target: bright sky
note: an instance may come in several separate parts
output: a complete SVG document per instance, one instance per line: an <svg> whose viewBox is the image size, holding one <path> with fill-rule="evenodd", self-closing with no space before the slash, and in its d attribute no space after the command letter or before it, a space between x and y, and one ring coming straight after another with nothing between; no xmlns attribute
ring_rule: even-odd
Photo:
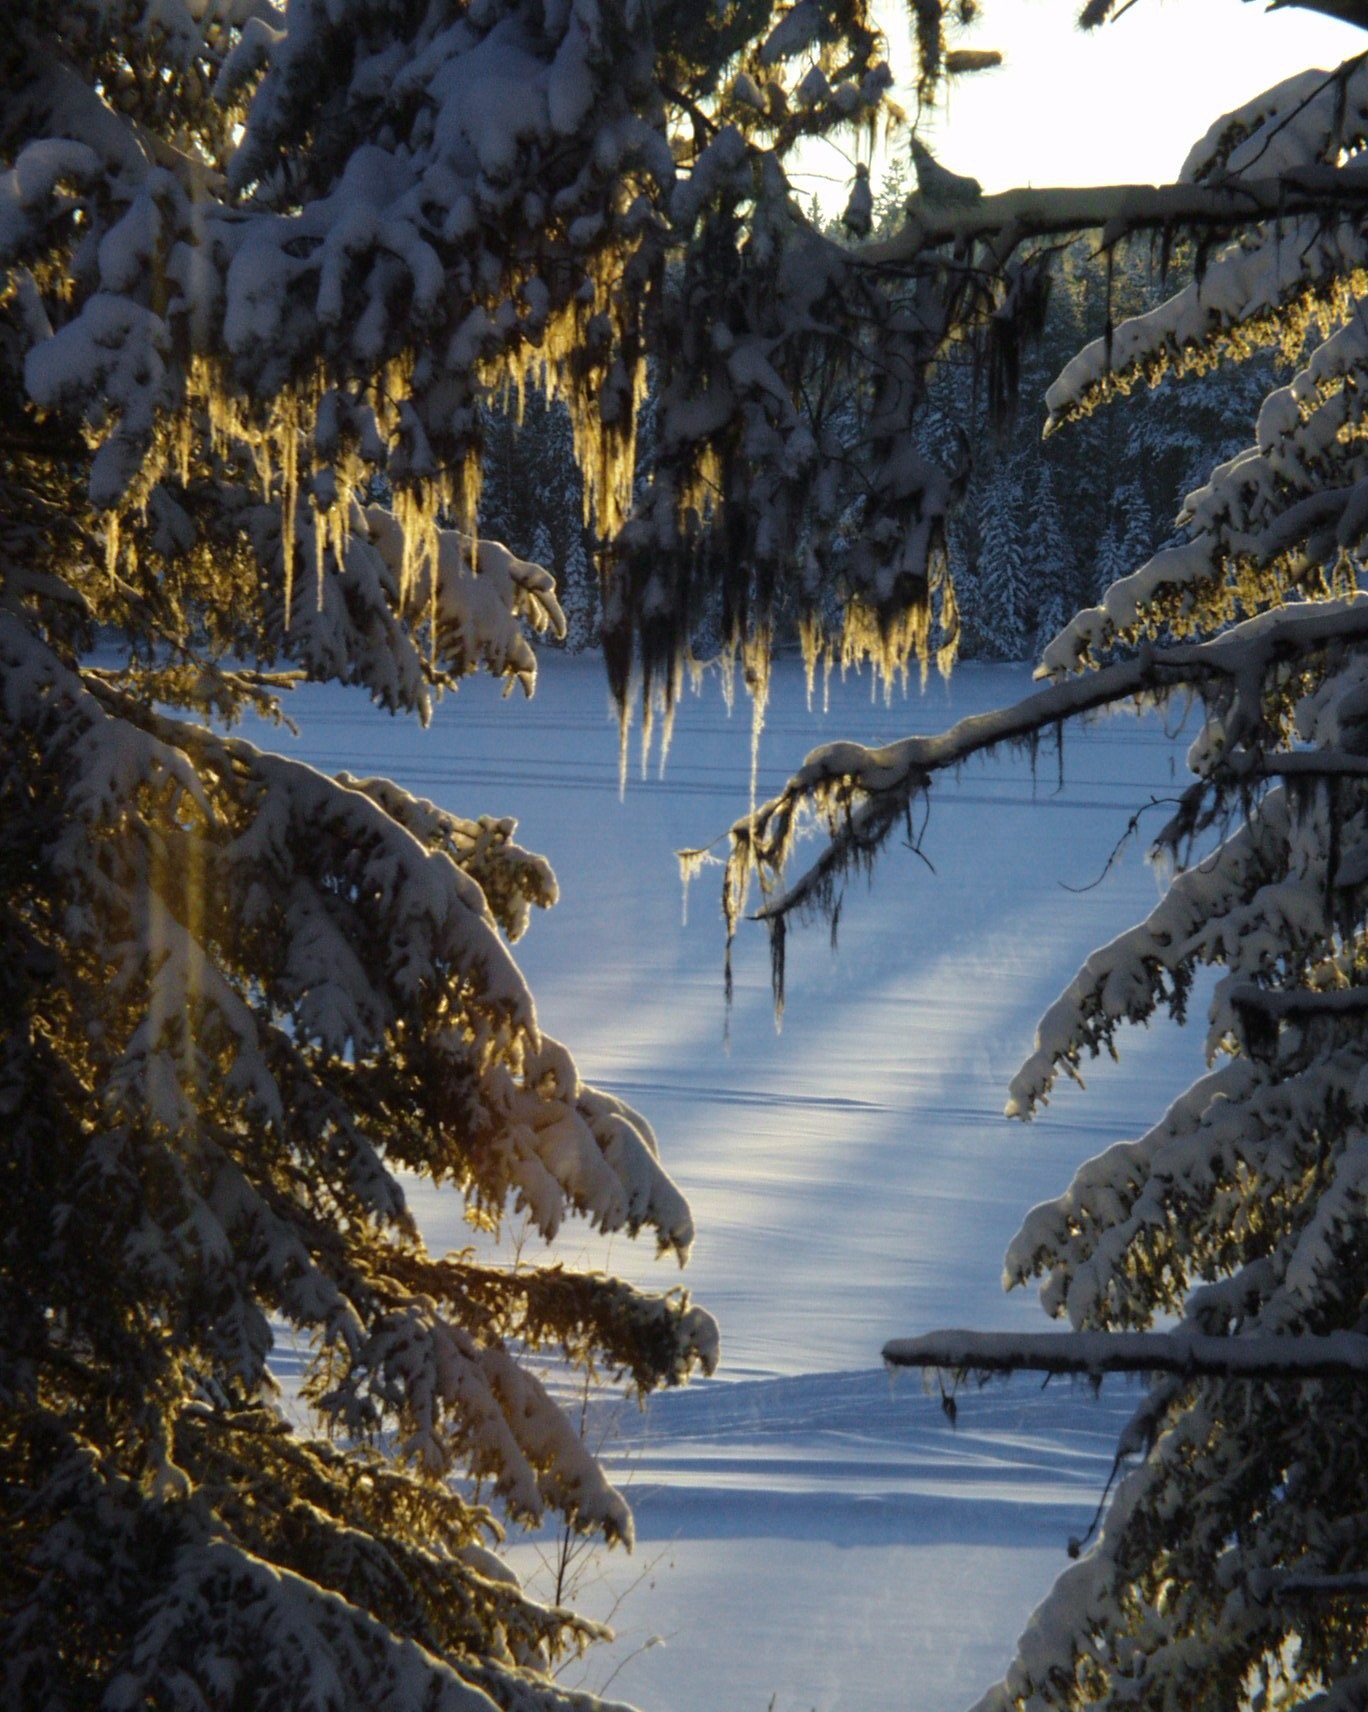
<svg viewBox="0 0 1368 1712"><path fill-rule="evenodd" d="M1139 0L1119 20L1085 35L1074 24L1082 0L982 0L983 19L952 45L1000 49L1006 58L1002 68L961 78L950 95L945 121L928 136L947 168L977 177L990 192L1020 185L1081 185L1112 182L1156 182L1173 178L1189 148L1218 116L1311 64L1328 68L1368 48L1368 33L1290 6L1274 13L1244 0ZM907 36L905 8L889 4L887 30L895 50Z"/></svg>

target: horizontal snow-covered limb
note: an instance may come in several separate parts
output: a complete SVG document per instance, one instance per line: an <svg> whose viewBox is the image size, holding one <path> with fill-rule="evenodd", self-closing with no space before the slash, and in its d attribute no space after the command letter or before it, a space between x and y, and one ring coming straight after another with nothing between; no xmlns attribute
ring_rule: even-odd
<svg viewBox="0 0 1368 1712"><path fill-rule="evenodd" d="M1104 245L1139 231L1173 228L1208 229L1222 233L1270 219L1307 214L1357 213L1368 185L1368 164L1355 160L1341 167L1311 166L1265 177L1246 177L1237 186L1127 184L1064 189L1020 187L961 204L929 203L919 199L910 204L907 224L887 239L861 246L852 259L858 267L876 269L912 263L928 246L981 239L1002 249L1005 233L1012 244L1036 237L1100 229Z"/></svg>
<svg viewBox="0 0 1368 1712"><path fill-rule="evenodd" d="M1235 833L1198 866L1180 872L1149 916L1094 952L1038 1023L1033 1051L1011 1080L1007 1115L1025 1117L1047 1099L1059 1070L1074 1074L1081 1053L1109 1045L1119 1024L1146 1021L1165 999L1182 990L1173 985L1198 962L1224 961L1248 975L1259 973L1280 954L1279 928L1295 927L1301 940L1323 925L1322 899L1313 889L1280 879L1287 843L1286 804L1280 792L1273 792ZM1224 1019L1237 1020L1218 991L1207 1042L1209 1053L1215 1053L1225 1034Z"/></svg>
<svg viewBox="0 0 1368 1712"><path fill-rule="evenodd" d="M572 1209L607 1231L654 1229L660 1244L686 1259L695 1228L687 1204L662 1165L647 1120L620 1101L585 1087L567 1049L539 1033L531 994L498 929L521 931L529 905L552 902L555 882L548 866L513 843L511 821L465 821L410 798L387 781L333 781L306 765L259 750L249 743L150 714L157 742L181 762L188 780L232 778L251 806L235 836L206 859L221 883L243 893L248 921L269 913L268 898L288 877L287 906L276 930L266 998L288 1011L297 1036L379 1066L391 1059L400 1020L406 1042L429 1041L425 1072L450 1084L427 1089L423 1110L443 1110L451 1097L477 1095L483 1115L473 1134L445 1133L427 1140L431 1165L500 1202L515 1192L549 1239ZM169 1117L189 1115L194 1089L181 1098L178 1073L157 1082ZM143 1079L163 1063L149 1035Z"/></svg>
<svg viewBox="0 0 1368 1712"><path fill-rule="evenodd" d="M656 1230L660 1249L671 1248L681 1264L685 1264L694 1239L694 1223L688 1204L662 1166L654 1133L648 1121L630 1105L603 1091L583 1085L576 1103L608 1165L620 1182L623 1201L623 1225L633 1234L644 1224Z"/></svg>
<svg viewBox="0 0 1368 1712"><path fill-rule="evenodd" d="M192 740L207 760L215 747L233 768L257 781L260 794L251 819L226 854L236 863L273 869L300 868L283 971L283 990L305 1009L304 1025L333 1049L375 1050L397 1004L416 1004L425 990L434 992L464 980L471 1026L492 1040L507 1029L536 1038L535 1009L530 992L500 937L480 888L445 852L428 849L364 791L348 789L303 763L259 750L245 740L195 733ZM338 907L325 901L315 882L327 885L335 878L385 937L382 969L362 968Z"/></svg>
<svg viewBox="0 0 1368 1712"><path fill-rule="evenodd" d="M475 1135L453 1131L428 1140L444 1173L472 1173L498 1202L512 1189L530 1193L539 1226L549 1235L572 1207L607 1229L651 1229L683 1259L694 1234L687 1205L663 1168L646 1121L617 1101L584 1088L568 1052L540 1036L530 994L498 930L520 930L529 906L555 896L551 870L513 844L511 822L463 821L410 800L382 781L352 787L244 742L149 713L132 725L118 689L103 680L88 688L15 618L0 615L0 654L6 710L17 722L41 731L67 707L68 747L78 762L69 790L78 817L55 856L86 889L103 886L109 896L91 901L90 918L134 914L117 947L126 981L148 987L142 1023L124 1044L110 1085L120 1108L152 1118L170 1134L198 1124L203 1050L232 1050L220 1073L247 1110L279 1128L286 1122L280 1076L304 1040L363 1062L384 1054L401 1016L405 1041L432 1040L424 1072L450 1084L426 1089L424 1110L439 1111L478 1092L484 1115ZM276 1034L268 1057L255 1010L240 996L223 949L181 921L164 886L179 887L187 865L204 876L212 926L238 897L249 929L270 923L270 969L254 969L267 1008L290 1016L291 1038ZM175 860L139 855L139 836L161 849L157 827L127 820L128 810L150 791L169 813L182 795L204 830L179 829ZM364 1134L349 1145L349 1181L366 1202L393 1214L402 1203ZM110 872L90 855L90 839L117 838L121 866ZM290 1073L296 1106L314 1075L301 1060ZM324 1314L299 1312L291 1316L315 1325ZM166 884L146 884L150 863ZM489 881L498 920L479 883Z"/></svg>
<svg viewBox="0 0 1368 1712"><path fill-rule="evenodd" d="M84 187L96 180L102 167L98 155L87 143L60 138L45 138L21 148L11 168L0 175L0 260L8 264L41 236L45 222L69 208L72 199L66 187Z"/></svg>
<svg viewBox="0 0 1368 1712"><path fill-rule="evenodd" d="M1211 1655L1207 1648L1199 1655L1175 1638L1175 1614L1171 1605L1157 1623L1149 1594L1124 1558L1130 1532L1151 1515L1188 1554L1190 1564L1201 1519L1178 1510L1161 1460L1151 1459L1122 1478L1107 1509L1100 1534L1092 1549L1063 1571L1027 1623L1006 1676L977 1702L971 1712L1055 1712L1078 1704L1076 1684L1133 1679L1146 1693L1138 1702L1146 1708L1199 1704L1192 1691ZM1203 1595L1217 1586L1209 1571L1192 1585ZM1125 1455L1145 1449L1144 1443L1125 1446ZM1151 1431L1162 1421L1163 1408L1151 1423ZM1070 1542L1071 1555L1076 1555L1082 1542Z"/></svg>
<svg viewBox="0 0 1368 1712"><path fill-rule="evenodd" d="M1293 1329L1327 1297L1342 1302L1347 1290L1356 1308L1359 1294L1347 1270L1362 1228L1368 1197L1368 1144L1361 1126L1356 1126L1332 1159L1326 1183L1301 1231L1288 1243L1281 1288L1275 1301L1263 1312L1262 1323L1272 1330Z"/></svg>
<svg viewBox="0 0 1368 1712"><path fill-rule="evenodd" d="M490 909L504 934L515 943L527 928L531 907L550 908L558 899L557 881L548 861L513 842L518 823L510 817L481 816L475 820L461 817L413 795L385 778L358 779L346 773L337 775L339 785L362 791L378 802L385 812L415 835L428 849L443 849L478 883Z"/></svg>
<svg viewBox="0 0 1368 1712"><path fill-rule="evenodd" d="M1027 742L1066 719L1125 700L1157 684L1147 655L1143 662L1127 662L1072 681L1048 686L1010 707L963 720L941 736L913 736L875 749L844 740L813 750L780 794L731 827L733 861L778 880L807 810L825 818L831 839L826 852L781 891L767 897L757 915L774 921L820 898L832 875L843 868L852 849L873 849L896 821L904 804L927 786L932 775L1002 743ZM739 887L726 904L729 921L740 915Z"/></svg>
<svg viewBox="0 0 1368 1712"><path fill-rule="evenodd" d="M655 1230L660 1248L670 1248L684 1264L695 1233L690 1210L645 1138L645 1119L620 1103L573 1079L569 1094L536 1073L549 1047L565 1052L543 1036L542 1051L526 1059L523 1085L492 1079L487 1098L500 1115L509 1182L516 1193L516 1208L526 1211L535 1229L548 1241L555 1238L567 1213L579 1212L605 1233L624 1229L633 1236L645 1225Z"/></svg>
<svg viewBox="0 0 1368 1712"><path fill-rule="evenodd" d="M889 1366L935 1368L988 1373L1027 1371L1079 1375L1162 1372L1191 1377L1205 1376L1294 1380L1368 1375L1368 1335L1340 1331L1322 1336L1269 1334L1223 1337L1180 1332L1074 1332L1022 1334L949 1330L887 1342L882 1357Z"/></svg>
<svg viewBox="0 0 1368 1712"><path fill-rule="evenodd" d="M1065 1193L1032 1208L1009 1245L1004 1261L1004 1288L1012 1288L1038 1273L1047 1272L1041 1301L1049 1314L1066 1313L1075 1329L1097 1324L1104 1314L1111 1323L1148 1322L1155 1310L1148 1268L1141 1282L1124 1262L1133 1244L1159 1241L1170 1229L1168 1202L1186 1189L1194 1199L1209 1196L1212 1181L1221 1170L1231 1173L1231 1147L1244 1140L1246 1107L1265 1075L1247 1060L1236 1058L1202 1077L1173 1103L1160 1122L1138 1140L1117 1142L1081 1165Z"/></svg>
<svg viewBox="0 0 1368 1712"><path fill-rule="evenodd" d="M232 1410L192 1403L175 1417L173 1463L164 1444L155 1482L141 1481L125 1454L98 1456L55 1410L21 1420L15 1455L27 1463L26 1502L34 1527L48 1526L28 1561L32 1571L14 1607L16 1642L0 1663L0 1690L7 1698L49 1682L77 1589L85 1634L117 1636L100 1674L109 1706L138 1709L173 1692L175 1705L200 1707L245 1694L322 1712L352 1712L356 1706L444 1708L450 1712L599 1712L599 1702L559 1689L544 1674L546 1641L576 1644L604 1634L601 1625L529 1599L481 1540L499 1532L488 1512L366 1450L300 1439L272 1409Z"/></svg>
<svg viewBox="0 0 1368 1712"><path fill-rule="evenodd" d="M1285 781L1296 781L1368 779L1368 756L1318 749L1313 751L1276 752L1260 756L1250 755L1247 766L1241 757L1231 758L1242 780L1277 779Z"/></svg>
<svg viewBox="0 0 1368 1712"><path fill-rule="evenodd" d="M187 752L165 731L148 730L111 714L98 695L14 614L0 612L0 727L45 743L50 765L63 771L67 822L45 851L46 861L66 886L66 931L75 942L93 946L112 969L111 988L137 981L144 1001L141 1018L126 1042L111 1087L116 1100L132 1091L146 1116L173 1129L193 1119L196 1100L181 1087L183 1070L193 1070L194 1053L168 1057L162 1046L193 1022L207 1047L221 1055L219 1072L235 1103L256 1122L278 1128L283 1118L281 1093L266 1055L259 1020L201 934L177 917L170 898L183 892L186 875L167 863L169 849L194 858L203 872L216 840L227 834L223 807Z"/></svg>
<svg viewBox="0 0 1368 1712"><path fill-rule="evenodd" d="M569 1209L580 1211L605 1230L652 1228L683 1262L693 1239L693 1223L687 1204L665 1171L646 1122L630 1108L583 1085L567 1050L538 1031L531 996L501 938L472 870L492 868L496 838L517 896L498 898L517 923L523 891L549 879L549 871L525 864L494 823L481 832L415 810L395 819L393 786L347 790L295 763L261 755L229 739L229 751L240 766L247 760L264 783L288 787L282 801L314 831L313 846L324 831L345 853L346 884L381 913L392 988L378 992L350 949L333 903L301 893L291 917L285 988L295 991L301 1025L335 1045L376 1051L398 1011L459 981L464 1023L450 1038L452 1075L462 1074L473 1050L496 1050L507 1064L488 1063L480 1077L480 1093L507 1185L517 1192L542 1234L551 1238ZM266 856L287 833L272 826L264 803L237 850ZM436 834L442 841L436 848L423 848ZM459 1137L447 1141L459 1157Z"/></svg>
<svg viewBox="0 0 1368 1712"><path fill-rule="evenodd" d="M1322 1641L1336 1645L1327 1625L1309 1623L1305 1609L1267 1596L1285 1575L1357 1571L1363 1566L1364 1516L1359 1468L1364 1448L1360 1373L1338 1383L1323 1383L1297 1408L1296 1371L1279 1376L1177 1374L1154 1380L1118 1448L1118 1458L1144 1457L1118 1481L1094 1545L1059 1580L1029 1621L1004 1681L982 1698L974 1712L1049 1712L1122 1698L1144 1712L1228 1703L1231 1685L1258 1681L1272 1659L1288 1663L1294 1703L1327 1712L1349 1712L1362 1705L1363 1672L1333 1669L1334 1687L1324 1693ZM1095 1688L1084 1700L1079 1686Z"/></svg>
<svg viewBox="0 0 1368 1712"><path fill-rule="evenodd" d="M1232 1010L1258 1012L1270 1021L1279 1022L1286 1020L1308 1021L1320 1018L1355 1018L1368 1011L1368 986L1320 990L1296 988L1265 989L1249 983L1241 983L1228 989L1225 997Z"/></svg>
<svg viewBox="0 0 1368 1712"><path fill-rule="evenodd" d="M260 3L241 25L237 41L221 60L212 91L216 100L226 104L270 61L273 51L278 51L285 36L283 11L274 6Z"/></svg>
<svg viewBox="0 0 1368 1712"><path fill-rule="evenodd" d="M1044 1273L1041 1295L1046 1312L1066 1315L1075 1329L1147 1327L1160 1312L1180 1313L1197 1329L1217 1334L1230 1325L1287 1334L1345 1313L1344 1258L1362 1218L1368 1152L1362 1138L1368 1123L1368 1080L1357 1040L1351 1036L1290 1072L1240 1057L1228 1061L1193 1085L1143 1138L1115 1144L1080 1167L1065 1194L1032 1209L1008 1249L1004 1269L1005 1288Z"/></svg>
<svg viewBox="0 0 1368 1712"><path fill-rule="evenodd" d="M501 1535L495 1517L442 1482L422 1476L387 1454L352 1442L345 1448L285 1431L280 1411L258 1407L244 1412L193 1403L175 1419L174 1456L203 1502L250 1490L252 1505L228 1504L234 1539L281 1569L301 1572L441 1656L463 1662L472 1634L481 1632L496 1669L545 1663L545 1642L556 1637L574 1644L603 1637L602 1625L538 1604L524 1595L515 1575L486 1545Z"/></svg>
<svg viewBox="0 0 1368 1712"><path fill-rule="evenodd" d="M779 929L791 910L832 904L837 876L872 855L937 773L1002 741L1033 741L1070 717L1107 704L1194 688L1219 709L1191 760L1211 782L1197 784L1160 842L1180 848L1186 828L1201 827L1204 802L1279 774L1333 774L1339 750L1285 753L1264 721L1264 692L1281 674L1314 657L1327 661L1327 684L1368 638L1368 601L1357 598L1271 609L1205 642L1139 651L1140 656L1046 688L1008 709L970 718L939 736L919 736L876 748L838 743L814 751L780 796L734 826L726 905L735 920L747 871L757 870L768 892L758 914ZM1310 829L1331 811L1324 803L1274 788L1214 855L1180 874L1146 921L1095 953L1042 1021L1035 1050L1013 1083L1007 1111L1024 1116L1047 1094L1059 1068L1074 1065L1082 1050L1107 1045L1122 1020L1144 1020L1160 1002L1179 1003L1193 966L1220 963L1229 971L1211 1010L1209 1050L1244 1036L1256 1009L1236 1003L1249 983L1270 984L1289 945L1309 950L1328 939L1327 887L1353 881L1361 838L1359 818L1344 799L1335 808L1343 854L1334 876L1326 874ZM828 846L796 879L782 886L782 871L806 816L826 825ZM1353 680L1344 677L1339 697L1326 692L1316 728L1353 715Z"/></svg>
<svg viewBox="0 0 1368 1712"><path fill-rule="evenodd" d="M212 824L214 815L205 786L191 760L162 736L109 717L104 706L80 673L72 669L18 613L0 610L0 711L11 726L31 732L65 755L69 749L76 757L69 786L77 818L94 827L116 824L126 812L131 798L141 787L154 789L170 814L191 812Z"/></svg>
<svg viewBox="0 0 1368 1712"><path fill-rule="evenodd" d="M1007 1111L1025 1117L1046 1097L1060 1068L1072 1074L1082 1052L1110 1045L1118 1024L1146 1020L1163 1001L1180 1010L1188 978L1197 965L1221 965L1226 971L1211 1000L1206 1045L1209 1059L1232 1043L1259 1059L1277 1057L1279 1023L1351 1020L1363 1010L1353 969L1333 961L1334 930L1327 900L1336 887L1347 906L1363 834L1362 808L1320 792L1308 802L1281 785L1249 804L1235 832L1200 862L1181 870L1147 918L1092 954L1038 1024L1034 1049L1012 1081ZM1250 776L1277 771L1276 759L1266 768L1229 767L1227 778L1238 791ZM1327 867L1331 820L1349 855ZM1289 959L1308 962L1303 985L1290 984L1284 966ZM1181 819L1160 835L1159 848L1179 847L1183 836Z"/></svg>
<svg viewBox="0 0 1368 1712"><path fill-rule="evenodd" d="M548 569L520 558L500 543L482 538L477 542L453 529L435 530L435 563L432 549L418 552L412 575L405 586L401 568L412 549L394 513L380 506L367 506L364 513L366 531L373 546L384 557L396 587L405 587L405 613L413 622L435 621L437 628L433 644L446 669L458 676L479 668L517 680L526 694L531 695L536 675L536 659L522 628L524 620L534 631L564 638L566 620L556 597L554 576Z"/></svg>
<svg viewBox="0 0 1368 1712"><path fill-rule="evenodd" d="M1368 1599L1368 1572L1351 1572L1340 1574L1291 1573L1267 1573L1256 1579L1252 1578L1252 1590L1268 1599L1324 1599L1347 1598L1360 1602Z"/></svg>
<svg viewBox="0 0 1368 1712"><path fill-rule="evenodd" d="M1336 285L1362 267L1368 250L1358 217L1368 179L1368 168L1361 155L1339 165L1337 126L1351 145L1361 133L1365 78L1361 64L1350 75L1355 101L1346 110L1337 74L1318 74L1321 97L1309 132L1280 116L1269 135L1247 138L1251 164L1218 183L1052 190L1016 189L961 205L910 203L908 223L890 239L860 248L853 265L877 269L903 267L931 247L981 240L1003 255L1032 238L1100 229L1104 246L1136 233L1207 230L1220 237L1239 231L1246 235L1219 252L1196 280L1150 313L1127 320L1073 358L1047 395L1051 428L1090 407L1096 391L1126 390L1142 375L1155 376L1172 362L1207 361L1213 340L1247 335L1278 344L1285 336L1286 309L1333 295Z"/></svg>

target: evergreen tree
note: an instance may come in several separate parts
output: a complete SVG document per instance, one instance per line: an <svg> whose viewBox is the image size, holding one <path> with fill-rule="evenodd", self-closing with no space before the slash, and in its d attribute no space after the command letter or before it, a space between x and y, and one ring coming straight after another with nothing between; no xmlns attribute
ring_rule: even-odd
<svg viewBox="0 0 1368 1712"><path fill-rule="evenodd" d="M1132 567L1132 561L1126 556L1120 529L1115 518L1109 520L1096 546L1095 561L1094 586L1089 592L1090 597L1095 599L1104 597L1107 590Z"/></svg>
<svg viewBox="0 0 1368 1712"><path fill-rule="evenodd" d="M1139 480L1129 478L1121 482L1116 494L1115 509L1121 560L1128 567L1136 566L1149 558L1156 542L1151 510Z"/></svg>
<svg viewBox="0 0 1368 1712"><path fill-rule="evenodd" d="M549 401L541 391L529 389L516 409L510 404L486 411L479 514L481 530L549 569L563 562L571 540L583 527L583 484L576 465L569 416L563 401Z"/></svg>
<svg viewBox="0 0 1368 1712"><path fill-rule="evenodd" d="M1044 1306L1069 1328L1049 1335L935 1333L891 1342L886 1360L963 1372L1146 1373L1152 1377L1118 1446L1116 1486L1099 1533L1031 1620L1006 1679L980 1702L981 1712L1302 1706L1345 1712L1368 1702L1368 1415L1362 1404L1368 1368L1368 1030L1368 604L1358 586L1368 515L1363 389L1368 382L1368 320L1361 296L1368 242L1362 151L1368 142L1368 57L1300 74L1215 122L1172 186L1009 192L951 206L923 201L877 254L889 266L976 253L984 266L1011 269L1031 240L1095 226L1107 236L1188 230L1206 246L1205 267L1148 314L1119 323L1069 362L1047 395L1052 431L1170 370L1180 386L1257 349L1301 353L1294 376L1265 395L1243 447L1188 496L1168 546L1125 564L1145 533L1145 494L1117 484L1107 526L1124 573L1044 651L1045 686L1019 705L869 751L841 742L816 750L779 796L735 824L725 900L733 925L758 872L782 994L784 927L792 915L838 906L842 876L917 825L936 775L1002 743L1029 742L1103 707L1196 701L1203 721L1189 758L1195 775L1155 843L1175 875L1152 915L1093 954L1040 1022L1035 1051L1012 1083L1008 1113L1027 1118L1065 1075L1165 1006L1182 1018L1199 967L1218 970L1204 1041L1210 1069L1167 1111L1083 1166L1066 1192L1029 1214L1006 1259L1010 1281L1042 1280ZM803 871L784 871L809 814L830 840Z"/></svg>
<svg viewBox="0 0 1368 1712"><path fill-rule="evenodd" d="M552 574L554 580L557 567L557 556L552 542L551 531L544 517L538 520L533 537L530 554L534 563Z"/></svg>
<svg viewBox="0 0 1368 1712"><path fill-rule="evenodd" d="M1034 626L1033 647L1037 654L1056 635L1077 605L1077 571L1074 553L1065 531L1064 520L1050 464L1042 459L1037 467L1031 489L1027 554L1027 583L1032 592L1030 611Z"/></svg>
<svg viewBox="0 0 1368 1712"><path fill-rule="evenodd" d="M1161 303L1166 291L1144 242L1104 259L1090 239L1070 244L1049 262L1050 289L1038 338L1019 351L1018 405L1005 419L993 417L982 352L976 362L964 346L947 352L930 384L934 420L954 422L964 436L973 468L964 505L951 517L952 558L963 625L960 652L1002 657L985 617L991 606L978 582L989 566L981 551L983 509L1000 462L1012 461L1031 495L1048 473L1067 550L1060 562L1071 566L1063 586L1061 621L1078 605L1094 603L1111 584L1171 534L1174 511L1208 468L1239 450L1245 425L1281 369L1277 353L1244 352L1239 366L1192 376L1182 387L1170 381L1132 398L1122 421L1113 411L1080 421L1068 435L1041 441L1040 395L1080 342L1112 320L1146 312ZM1191 247L1179 246L1166 274L1169 286L1187 283L1193 267ZM1034 634L1048 641L1044 624L1035 623L1021 646L1028 651ZM1020 525L1028 537L1035 526L1026 512ZM894 212L885 213L885 233L893 230Z"/></svg>
<svg viewBox="0 0 1368 1712"><path fill-rule="evenodd" d="M1088 601L1102 598L1113 583L1150 557L1153 535L1148 508L1138 480L1125 478L1118 483L1106 507L1107 522L1096 547L1093 586L1085 592Z"/></svg>
<svg viewBox="0 0 1368 1712"><path fill-rule="evenodd" d="M563 567L559 596L566 622L565 645L570 652L582 652L594 646L597 638L597 621L598 599L597 580L578 531L573 539Z"/></svg>
<svg viewBox="0 0 1368 1712"><path fill-rule="evenodd" d="M1026 539L1027 495L1021 468L1015 459L1005 458L994 466L983 491L979 573L979 622L983 651L991 658L1017 660L1025 658L1033 628L1033 599L1028 580Z"/></svg>

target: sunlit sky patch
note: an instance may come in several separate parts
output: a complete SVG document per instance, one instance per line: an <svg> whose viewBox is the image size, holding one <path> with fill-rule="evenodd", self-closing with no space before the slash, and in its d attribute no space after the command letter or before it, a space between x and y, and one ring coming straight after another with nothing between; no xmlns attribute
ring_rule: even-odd
<svg viewBox="0 0 1368 1712"><path fill-rule="evenodd" d="M948 168L977 177L989 192L1031 183L1038 186L1163 181L1174 177L1190 147L1218 116L1308 65L1332 66L1368 48L1368 33L1293 7L1275 11L1239 0L1140 0L1116 21L1085 35L1075 24L1079 7L1070 0L982 0L984 17L952 45L999 49L1006 60L1001 68L964 77L951 90L944 115L922 131ZM847 170L838 158L799 186L829 204L840 194L834 180ZM899 75L908 64L906 10L889 6L887 28Z"/></svg>

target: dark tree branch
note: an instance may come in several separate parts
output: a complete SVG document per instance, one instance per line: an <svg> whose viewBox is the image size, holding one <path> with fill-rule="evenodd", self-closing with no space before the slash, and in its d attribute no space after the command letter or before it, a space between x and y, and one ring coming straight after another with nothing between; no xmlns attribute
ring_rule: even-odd
<svg viewBox="0 0 1368 1712"><path fill-rule="evenodd" d="M1368 4L1363 0L1270 0L1267 9L1271 11L1292 8L1312 11L1362 29L1368 29Z"/></svg>
<svg viewBox="0 0 1368 1712"><path fill-rule="evenodd" d="M1343 1331L1325 1336L1261 1334L1227 1337L1163 1333L1115 1333L1107 1332L1016 1334L949 1330L888 1342L881 1353L888 1366L948 1369L989 1375L1031 1371L1062 1375L1094 1376L1106 1373L1170 1373L1186 1377L1225 1377L1298 1380L1368 1375L1368 1336Z"/></svg>
<svg viewBox="0 0 1368 1712"><path fill-rule="evenodd" d="M1239 1012L1253 1012L1273 1023L1286 1020L1303 1021L1320 1018L1358 1016L1368 1011L1368 987L1355 987L1323 991L1304 989L1267 990L1248 983L1242 983L1230 989L1229 1002Z"/></svg>
<svg viewBox="0 0 1368 1712"><path fill-rule="evenodd" d="M1278 1579L1262 1593L1262 1597L1278 1600L1288 1598L1323 1600L1337 1598L1351 1598L1361 1602L1368 1599L1368 1573L1350 1573L1339 1574L1292 1573Z"/></svg>

